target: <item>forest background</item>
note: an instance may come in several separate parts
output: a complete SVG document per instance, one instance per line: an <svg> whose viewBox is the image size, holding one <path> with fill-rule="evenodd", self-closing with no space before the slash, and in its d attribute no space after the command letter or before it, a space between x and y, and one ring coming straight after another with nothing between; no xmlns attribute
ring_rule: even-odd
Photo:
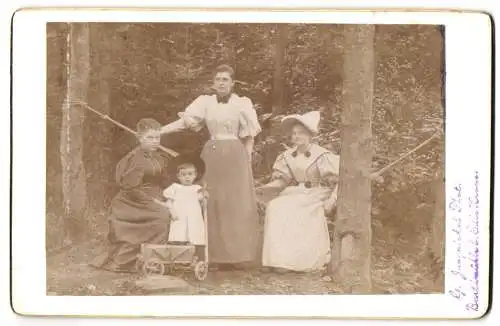
<svg viewBox="0 0 500 326"><path fill-rule="evenodd" d="M213 68L225 62L236 69L236 93L251 98L262 120L263 132L256 140L253 168L257 184L268 180L274 160L287 141L279 133L278 122L281 115L318 109L322 111L321 131L317 143L340 155L343 133L345 74L349 67L346 62L346 48L350 43L342 25L280 24L140 24L110 23L74 24L50 23L47 28L47 247L49 290L58 293L74 291L111 294L125 291L127 278L115 288L101 280L81 277L80 263L89 259L105 240L107 228L106 215L110 200L118 190L114 178L115 163L136 145L134 137L127 132L81 107L65 101L68 96L84 100L93 108L132 128L141 118L152 117L166 125L198 95L210 92L210 81ZM372 235L372 275L375 292L394 293L436 292L443 291L444 209L444 138L441 134L444 117L444 36L442 27L427 25L373 25L373 100L371 110L373 172L384 171L372 181L371 223ZM163 138L163 145L179 152L194 149L201 150L208 133L185 132ZM259 277L254 275L246 290L232 286L214 286L210 293L252 291L251 287L279 286L256 281ZM318 289L294 280L283 289L259 289L263 292L302 291L296 287ZM65 184L65 169L69 170L72 185Z"/></svg>

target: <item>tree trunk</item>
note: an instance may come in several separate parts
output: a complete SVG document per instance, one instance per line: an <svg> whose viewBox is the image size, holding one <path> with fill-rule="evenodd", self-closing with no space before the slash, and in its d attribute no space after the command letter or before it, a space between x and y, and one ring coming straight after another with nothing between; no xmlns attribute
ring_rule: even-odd
<svg viewBox="0 0 500 326"><path fill-rule="evenodd" d="M87 166L94 172L88 180L89 201L92 203L91 208L93 213L90 218L97 220L91 220L92 226L103 227L102 223L106 221L102 218L99 218L99 213L102 213L108 205L111 198L109 192L112 188L115 164L113 158L113 136L114 126L96 115L91 115L86 118L92 123L87 123L86 147L88 150L86 155L88 159ZM120 41L114 40L108 31L106 24L92 24L90 27L90 38L91 68L90 87L88 97L90 106L106 115L113 116L111 101L111 92L112 88L110 82L112 76L111 53L115 48L109 45Z"/></svg>
<svg viewBox="0 0 500 326"><path fill-rule="evenodd" d="M432 266L436 277L436 282L444 291L444 273L443 269L444 265L445 236L445 183L443 170L440 170L434 184L434 196L435 200L434 205L434 211L431 228L430 248L429 248L432 254L434 266Z"/></svg>
<svg viewBox="0 0 500 326"><path fill-rule="evenodd" d="M277 24L275 39L275 66L273 79L272 98L272 111L274 115L281 114L284 110L284 102L285 80L284 75L285 55L285 51L288 41L288 26L285 24Z"/></svg>
<svg viewBox="0 0 500 326"><path fill-rule="evenodd" d="M332 258L332 267L338 280L346 292L353 293L369 293L371 289L371 181L372 147L372 132L371 127L374 78L374 25L347 25L344 32L345 38L343 93L343 129L342 146L340 156L340 178L339 197Z"/></svg>
<svg viewBox="0 0 500 326"><path fill-rule="evenodd" d="M66 97L62 107L62 119L60 149L62 172L63 203L65 219L64 227L66 235L66 242L76 242L81 240L86 229L85 219L87 203L86 176L83 160L83 126L85 118L84 111L71 101L82 100L86 101L90 66L89 61L89 29L88 24L70 23L67 38L67 60L66 64L67 74Z"/></svg>
<svg viewBox="0 0 500 326"><path fill-rule="evenodd" d="M66 95L65 93L66 83L66 70L63 64L66 58L65 47L66 49L67 27L65 23L47 23L47 34L51 35L47 41L47 93L46 130L47 141L46 142L46 167L47 171L46 188L46 247L48 251L59 249L64 246L65 235L61 230L61 225L64 225L62 188L61 183L62 169L59 148L53 144L60 144L61 111L61 108Z"/></svg>

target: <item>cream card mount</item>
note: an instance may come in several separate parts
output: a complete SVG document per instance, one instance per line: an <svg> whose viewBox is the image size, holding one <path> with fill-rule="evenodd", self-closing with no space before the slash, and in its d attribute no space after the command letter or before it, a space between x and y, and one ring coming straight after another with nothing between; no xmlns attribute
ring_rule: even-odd
<svg viewBox="0 0 500 326"><path fill-rule="evenodd" d="M39 8L18 10L13 16L12 83L13 146L12 195L12 304L15 311L24 315L156 317L408 318L446 319L480 318L489 308L490 256L492 81L492 20L487 14L476 12L426 11L202 9L81 9ZM181 261L172 261L172 249L158 240L162 235L153 228L172 226L168 209L155 201L118 205L128 194L154 181L172 162L161 163L161 158L181 155L195 147L207 163L201 185L208 195L202 207L208 241L203 260L192 262L195 249L187 245ZM153 156L136 157L144 145L143 128L156 128L153 122L163 127L177 121L187 130L178 137L166 132ZM211 137L201 136L185 117L194 113L195 101L207 114L192 120L207 128ZM226 247L237 262L255 254L257 265L227 269L216 264L230 262ZM122 174L129 186L114 178L124 158L133 160L138 174ZM279 125L286 114L301 117L289 131ZM235 205L242 208L230 216L246 224L245 234L225 214ZM226 102L216 102L226 87L235 92ZM251 235L259 235L259 249L252 249ZM238 196L245 187L244 196L233 202L220 194ZM307 112L319 112L319 121L308 119ZM168 216L149 226L150 216ZM228 177L214 177L221 166ZM259 194L271 193L269 200L259 200ZM218 70L225 63L237 71ZM145 229L152 237L144 240Z"/></svg>

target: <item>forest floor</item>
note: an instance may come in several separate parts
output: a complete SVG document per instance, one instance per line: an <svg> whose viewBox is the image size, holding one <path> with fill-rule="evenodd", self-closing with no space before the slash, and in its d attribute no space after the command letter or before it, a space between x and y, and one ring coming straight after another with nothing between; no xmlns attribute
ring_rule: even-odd
<svg viewBox="0 0 500 326"><path fill-rule="evenodd" d="M141 279L141 275L113 273L96 269L88 265L89 261L98 254L102 246L102 241L95 240L75 246L68 250L47 256L47 291L49 295L89 295L100 296L111 295L118 296L128 295L209 294L216 295L239 294L329 294L341 292L340 287L319 273L300 274L296 273L283 274L265 273L259 270L239 271L223 271L209 272L207 279L203 281L196 281L192 271L174 271L173 275L185 280L189 285L179 290L147 291L137 286L136 281ZM374 232L372 259L372 273L373 293L387 294L418 293L431 293L442 292L443 284L437 279L433 262L422 250L421 243L415 239L406 238L394 230L384 228L384 239Z"/></svg>

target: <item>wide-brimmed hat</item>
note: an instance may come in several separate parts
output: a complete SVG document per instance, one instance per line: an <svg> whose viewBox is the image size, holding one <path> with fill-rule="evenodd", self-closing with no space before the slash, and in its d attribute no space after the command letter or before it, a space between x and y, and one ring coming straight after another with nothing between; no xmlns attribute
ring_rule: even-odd
<svg viewBox="0 0 500 326"><path fill-rule="evenodd" d="M201 157L199 152L191 152L187 153L181 153L170 162L169 167L170 174L173 176L177 174L178 167L183 164L190 163L194 165L197 171L197 176L196 181L198 181L204 176L206 167L205 163Z"/></svg>
<svg viewBox="0 0 500 326"><path fill-rule="evenodd" d="M290 115L283 117L281 122L282 126L284 132L290 132L293 126L298 123L302 125L310 132L314 135L318 134L319 131L320 113L319 111L312 111L304 114L296 114Z"/></svg>

